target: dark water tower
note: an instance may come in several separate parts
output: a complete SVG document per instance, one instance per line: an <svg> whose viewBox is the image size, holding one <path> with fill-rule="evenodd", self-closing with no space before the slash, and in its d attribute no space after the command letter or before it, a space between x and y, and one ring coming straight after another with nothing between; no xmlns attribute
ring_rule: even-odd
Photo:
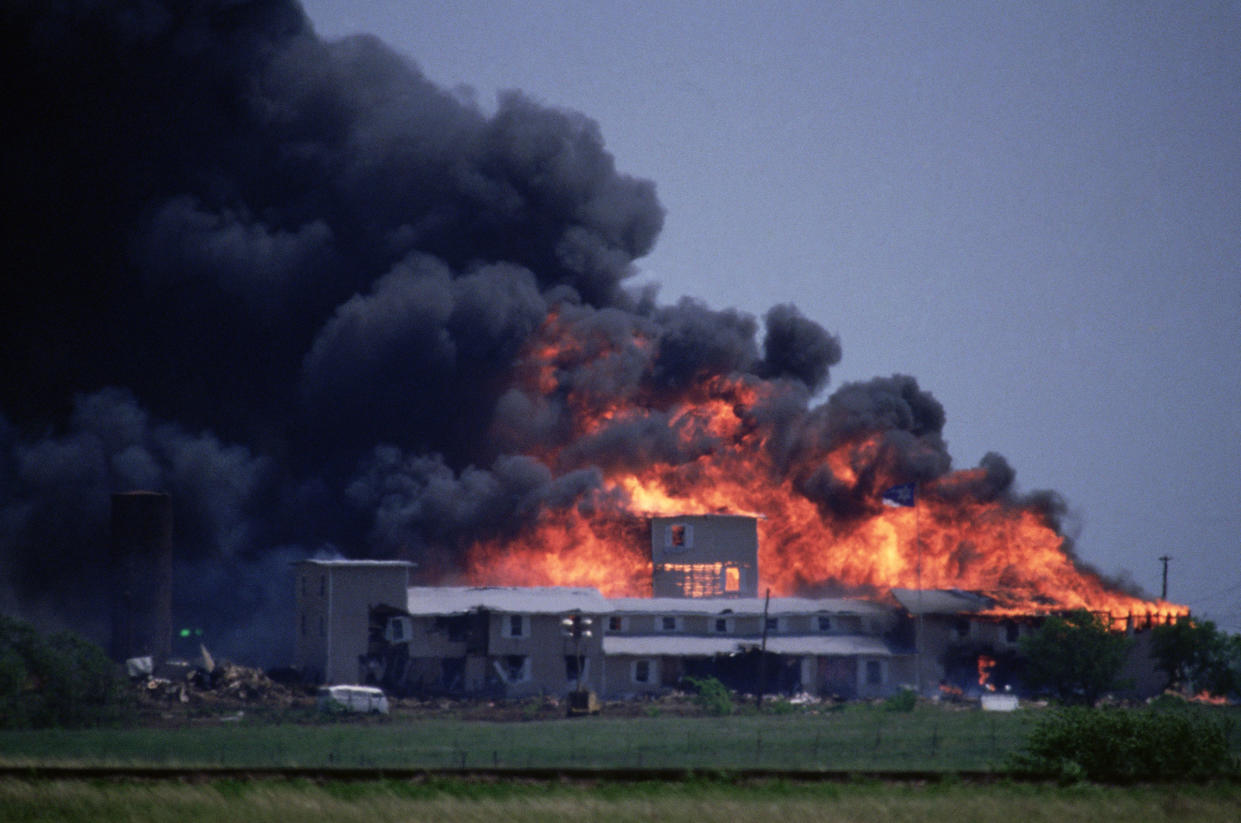
<svg viewBox="0 0 1241 823"><path fill-rule="evenodd" d="M160 659L170 655L172 630L171 606L172 594L172 543L173 521L171 499L167 494L143 491L112 494L110 562L112 590L112 633L111 656L118 660L150 655Z"/></svg>

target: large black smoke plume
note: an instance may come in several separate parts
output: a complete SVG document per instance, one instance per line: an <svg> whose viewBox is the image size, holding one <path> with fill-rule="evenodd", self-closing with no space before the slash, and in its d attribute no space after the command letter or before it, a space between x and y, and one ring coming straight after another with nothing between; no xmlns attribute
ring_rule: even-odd
<svg viewBox="0 0 1241 823"><path fill-rule="evenodd" d="M804 444L829 442L860 429L886 432L910 479L937 477L949 469L940 405L907 376L845 386L820 406L810 402L841 355L839 341L790 306L775 306L763 319L690 301L667 305L624 284L658 236L664 218L653 184L618 172L593 121L510 92L491 115L428 82L416 67L370 36L322 42L294 0L133 0L126 2L10 0L0 13L7 95L4 158L6 257L0 349L0 609L102 635L109 492L140 488L168 491L175 501L176 619L203 627L221 652L263 663L286 662L288 561L323 551L409 558L429 574L452 576L468 541L519 529L542 508L576 505L600 485L601 469L635 460L689 461L713 446L670 439L664 416L671 404L714 375L746 375L784 387L752 415L781 466ZM614 353L562 379L580 401L623 398L647 412L567 445L563 397L532 398L513 382L522 351L551 313ZM847 516L856 505L822 472L805 472L795 482L829 516ZM979 494L1008 495L1013 474L1000 457L988 456ZM565 446L563 465L548 465L532 456L547 442ZM639 356L631 349L636 334L652 345Z"/></svg>

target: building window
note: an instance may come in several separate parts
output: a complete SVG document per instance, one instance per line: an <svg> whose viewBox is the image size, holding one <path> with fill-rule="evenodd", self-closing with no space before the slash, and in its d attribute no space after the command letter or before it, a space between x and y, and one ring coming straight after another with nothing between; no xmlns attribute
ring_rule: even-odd
<svg viewBox="0 0 1241 823"><path fill-rule="evenodd" d="M693 531L692 526L685 524L670 524L667 528L665 538L665 547L670 550L675 551L682 551L691 548L693 544L692 535Z"/></svg>
<svg viewBox="0 0 1241 823"><path fill-rule="evenodd" d="M526 615L507 615L502 625L503 629L502 636L509 638L518 638L526 636Z"/></svg>
<svg viewBox="0 0 1241 823"><path fill-rule="evenodd" d="M679 627L679 621L677 617L673 616L663 616L659 618L659 627L661 631L670 632L678 631Z"/></svg>
<svg viewBox="0 0 1241 823"><path fill-rule="evenodd" d="M712 624L714 633L728 634L729 632L728 618L714 618Z"/></svg>
<svg viewBox="0 0 1241 823"><path fill-rule="evenodd" d="M395 616L390 618L387 624L384 636L389 643L401 643L408 642L412 637L412 623L411 619L403 616Z"/></svg>
<svg viewBox="0 0 1241 823"><path fill-rule="evenodd" d="M967 618L957 618L955 622L955 632L960 637L965 637L969 635L970 631L970 624Z"/></svg>
<svg viewBox="0 0 1241 823"><path fill-rule="evenodd" d="M620 616L609 616L607 626L607 630L610 632L624 632L624 618Z"/></svg>
<svg viewBox="0 0 1241 823"><path fill-rule="evenodd" d="M882 667L880 661L874 660L868 660L866 663L866 681L868 685L882 685Z"/></svg>
<svg viewBox="0 0 1241 823"><path fill-rule="evenodd" d="M727 565L724 569L724 580L723 589L725 593L732 594L736 594L740 592L742 583L742 572L741 568L731 565Z"/></svg>
<svg viewBox="0 0 1241 823"><path fill-rule="evenodd" d="M1018 622L1011 620L1005 622L1006 640L1009 642L1017 642L1019 638L1019 627Z"/></svg>
<svg viewBox="0 0 1241 823"><path fill-rule="evenodd" d="M824 616L817 616L817 624L819 632L827 632L831 631L831 621L830 617Z"/></svg>
<svg viewBox="0 0 1241 823"><path fill-rule="evenodd" d="M663 563L657 565L656 570L661 578L666 579L666 585L680 592L680 596L693 598L725 595L723 567L721 563Z"/></svg>
<svg viewBox="0 0 1241 823"><path fill-rule="evenodd" d="M510 685L521 683L529 679L530 673L529 658L524 655L504 655L494 661L495 668L501 679L506 683Z"/></svg>
<svg viewBox="0 0 1241 823"><path fill-rule="evenodd" d="M766 620L766 631L770 633L778 633L780 630L780 618L776 617L768 617Z"/></svg>
<svg viewBox="0 0 1241 823"><path fill-rule="evenodd" d="M649 684L653 682L653 664L651 660L647 659L640 659L633 662L632 675L633 682L641 684Z"/></svg>

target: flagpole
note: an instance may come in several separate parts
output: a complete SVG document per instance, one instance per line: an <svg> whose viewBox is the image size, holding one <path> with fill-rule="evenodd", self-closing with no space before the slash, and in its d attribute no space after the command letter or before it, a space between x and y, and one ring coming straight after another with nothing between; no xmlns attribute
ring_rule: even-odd
<svg viewBox="0 0 1241 823"><path fill-rule="evenodd" d="M920 543L919 490L916 481L914 487L915 532L916 564L916 596L917 614L915 630L915 662L916 668L915 687L918 695L922 697L922 657L921 653L923 629L922 574L921 541Z"/></svg>

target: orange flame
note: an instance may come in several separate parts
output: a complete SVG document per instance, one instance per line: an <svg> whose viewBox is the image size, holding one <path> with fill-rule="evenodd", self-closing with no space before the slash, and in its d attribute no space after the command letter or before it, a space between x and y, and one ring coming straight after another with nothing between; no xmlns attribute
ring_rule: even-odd
<svg viewBox="0 0 1241 823"><path fill-rule="evenodd" d="M1209 691L1203 690L1189 699L1193 702L1210 705L1227 705L1228 701L1226 697L1212 694Z"/></svg>
<svg viewBox="0 0 1241 823"><path fill-rule="evenodd" d="M1039 512L998 500L980 499L967 491L981 470L955 471L920 485L916 507L888 508L878 504L883 490L906 479L896 476L882 432L863 433L842 441L779 443L775 428L757 425L753 409L779 397L783 384L746 377L709 377L682 391L677 400L615 395L605 377L616 368L650 368L650 342L635 334L632 340L603 339L582 333L558 313L551 314L526 352L519 387L535 411L559 402L571 425L562 442L572 444L618 426L648 423L666 426L682 454L675 462L654 456L605 469L602 486L571 509L544 509L518 537L478 542L467 551L467 578L477 584L595 586L608 596L650 596L651 570L647 517L710 512L758 516L760 589L779 595L846 589L881 594L892 588L955 588L982 592L996 599L995 614L1041 613L1080 608L1157 623L1189 612L1184 606L1124 594L1073 562L1063 538ZM842 518L823 510L798 489L818 472L862 502L862 509ZM559 472L580 467L566 447L529 446L525 450Z"/></svg>
<svg viewBox="0 0 1241 823"><path fill-rule="evenodd" d="M989 682L990 675L996 664L995 658L985 655L979 655L977 663L978 673L978 684L988 691L995 691L995 686Z"/></svg>

